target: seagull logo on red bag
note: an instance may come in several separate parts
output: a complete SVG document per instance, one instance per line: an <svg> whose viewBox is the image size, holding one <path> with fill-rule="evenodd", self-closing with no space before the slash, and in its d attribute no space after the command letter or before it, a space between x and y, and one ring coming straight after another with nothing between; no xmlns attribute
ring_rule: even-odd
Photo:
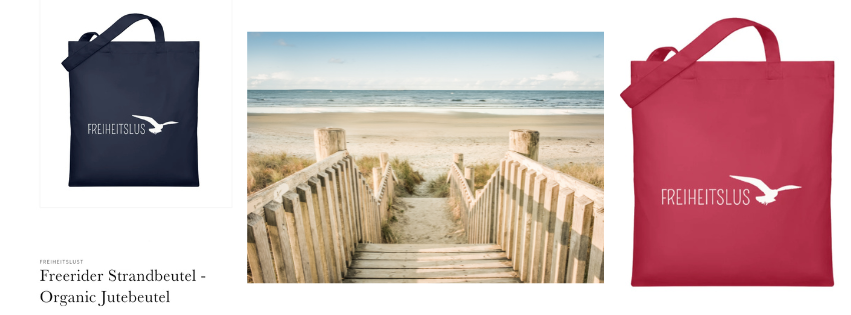
<svg viewBox="0 0 851 315"><path fill-rule="evenodd" d="M755 178L739 176L730 175L732 178L740 180L751 184L755 186L763 192L765 196L760 196L756 197L757 201L765 205L774 202L776 198L780 191L803 188L802 187L793 185L789 185L781 187L777 189L771 189L761 180Z"/></svg>
<svg viewBox="0 0 851 315"><path fill-rule="evenodd" d="M152 124L154 128L148 130L154 134L162 133L162 129L165 125L176 124L179 122L170 121L160 124L152 118L146 116L132 115L132 116L146 121Z"/></svg>

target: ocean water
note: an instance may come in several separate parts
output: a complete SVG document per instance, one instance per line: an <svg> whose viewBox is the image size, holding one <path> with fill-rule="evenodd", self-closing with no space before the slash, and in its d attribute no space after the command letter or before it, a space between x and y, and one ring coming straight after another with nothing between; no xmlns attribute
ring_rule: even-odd
<svg viewBox="0 0 851 315"><path fill-rule="evenodd" d="M604 105L603 91L484 91L456 90L424 91L420 90L406 91L371 90L247 90L248 113L288 113L311 112L370 112L391 111L446 112L452 111L503 114L536 114L540 115L553 114L602 114Z"/></svg>

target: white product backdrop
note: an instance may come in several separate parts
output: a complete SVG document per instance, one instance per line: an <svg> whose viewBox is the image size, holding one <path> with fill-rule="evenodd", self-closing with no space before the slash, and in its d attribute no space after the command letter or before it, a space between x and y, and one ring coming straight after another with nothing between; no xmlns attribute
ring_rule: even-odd
<svg viewBox="0 0 851 315"><path fill-rule="evenodd" d="M851 135L847 73L851 70L851 48L845 39L846 11L834 1L780 2L715 1L709 2L661 1L599 1L578 3L566 1L430 1L410 2L386 1L239 1L229 2L147 1L143 2L43 1L39 4L23 2L5 4L3 26L9 36L1 51L5 74L2 84L7 119L0 126L4 147L0 239L3 251L0 270L5 272L0 301L5 313L126 314L221 314L271 312L286 314L452 314L850 314L847 297L851 295L851 229L850 200L842 198L851 187L848 179ZM242 180L245 166L246 35L247 31L605 31L607 214L606 257L606 284L599 285L245 285L245 239ZM834 137L833 242L836 287L830 288L728 288L634 288L630 286L633 220L631 112L617 95L629 84L629 60L644 59L657 46L683 47L713 22L726 17L750 18L773 29L778 36L783 60L835 60L837 76ZM44 164L45 138L32 130L34 118L51 119L62 134L52 149L63 163L67 160L67 77L59 63L64 57L64 42L88 31L102 31L121 15L131 12L146 13L161 20L169 40L200 40L202 44L202 106L231 108L218 114L201 112L202 149L220 153L228 162L202 171L202 186L216 175L234 183L215 193L191 199L193 208L153 208L166 204L184 206L137 192L124 202L138 203L136 209L95 208L94 201L72 195L44 196L44 185L34 173ZM99 283L74 283L48 284L38 281L40 259L85 259L84 268L95 270L119 269L128 271L196 269L207 277L203 282L185 284L161 283L121 284ZM58 306L39 302L38 294L45 289L66 293L93 290L156 292L171 289L172 303L151 305L119 304L100 308L87 305ZM757 33L750 28L732 35L702 60L763 60L763 50ZM150 27L143 22L122 35L123 40L150 40ZM56 168L63 185L67 170ZM87 203L84 208L43 208L47 206L82 206ZM72 198L77 204L48 198ZM34 95L41 95L41 108L37 106ZM70 267L49 267L70 272ZM46 14L61 21L44 19ZM42 161L35 158L41 148ZM210 209L223 204L230 208Z"/></svg>
<svg viewBox="0 0 851 315"><path fill-rule="evenodd" d="M198 5L191 2L169 1L148 1L136 3L111 1L89 1L83 5L75 1L41 1L39 79L40 110L38 133L40 137L40 206L45 207L108 207L113 208L132 207L136 208L159 207L230 207L232 199L231 157L233 132L230 75L231 46L230 1L205 1L203 12L198 10ZM198 145L200 187L117 187L69 188L67 184L69 167L70 137L68 73L60 64L67 56L67 42L75 40L84 33L93 31L101 33L119 18L127 13L141 13L154 17L162 23L167 41L200 41L200 60ZM149 22L145 20L135 23L118 37L117 41L153 41L154 35Z"/></svg>
<svg viewBox="0 0 851 315"><path fill-rule="evenodd" d="M842 14L841 1L717 1L705 2L665 1L631 1L608 5L606 16L605 50L606 54L605 129L606 145L605 149L607 210L606 243L606 279L611 288L605 295L616 297L608 299L609 308L621 312L637 309L644 313L695 314L801 314L805 313L850 314L851 310L845 301L851 294L851 246L851 234L847 228L851 221L848 211L851 201L843 197L851 186L847 161L851 160L851 126L845 122L851 117L849 109L848 74L851 70L851 44L838 38L847 28L847 20ZM832 211L833 259L835 288L780 287L689 287L634 288L630 286L634 210L631 110L618 96L630 83L630 60L645 60L655 48L669 45L681 49L717 20L732 17L748 18L769 27L777 35L782 61L835 60L835 89L833 151ZM709 61L765 61L762 40L755 29L748 28L733 33L700 60ZM807 111L807 104L800 104L800 111Z"/></svg>

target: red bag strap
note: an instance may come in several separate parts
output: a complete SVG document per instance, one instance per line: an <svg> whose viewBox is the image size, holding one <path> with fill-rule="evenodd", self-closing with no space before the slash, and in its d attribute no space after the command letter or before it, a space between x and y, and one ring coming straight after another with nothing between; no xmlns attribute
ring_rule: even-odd
<svg viewBox="0 0 851 315"><path fill-rule="evenodd" d="M778 42L773 32L765 26L749 20L738 18L731 18L718 21L709 27L688 45L665 62L660 65L644 77L631 85L621 93L622 99L632 108L640 103L684 70L692 65L700 58L707 53L725 38L737 30L751 26L755 27L762 38L765 51L767 67L767 78L771 80L783 78L780 69L780 56ZM662 60L671 51L677 51L672 47L664 47L654 51L647 60Z"/></svg>
<svg viewBox="0 0 851 315"><path fill-rule="evenodd" d="M664 61L667 55L671 52L678 53L677 49L673 47L660 47L653 51L647 59L647 61Z"/></svg>

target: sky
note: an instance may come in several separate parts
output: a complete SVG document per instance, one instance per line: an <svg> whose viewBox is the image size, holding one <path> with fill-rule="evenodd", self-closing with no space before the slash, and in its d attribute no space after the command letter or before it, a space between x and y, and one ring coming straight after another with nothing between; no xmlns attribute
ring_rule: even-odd
<svg viewBox="0 0 851 315"><path fill-rule="evenodd" d="M253 90L321 89L340 90L603 90L603 32L491 33L358 33L350 32L326 33L248 32L247 88Z"/></svg>

